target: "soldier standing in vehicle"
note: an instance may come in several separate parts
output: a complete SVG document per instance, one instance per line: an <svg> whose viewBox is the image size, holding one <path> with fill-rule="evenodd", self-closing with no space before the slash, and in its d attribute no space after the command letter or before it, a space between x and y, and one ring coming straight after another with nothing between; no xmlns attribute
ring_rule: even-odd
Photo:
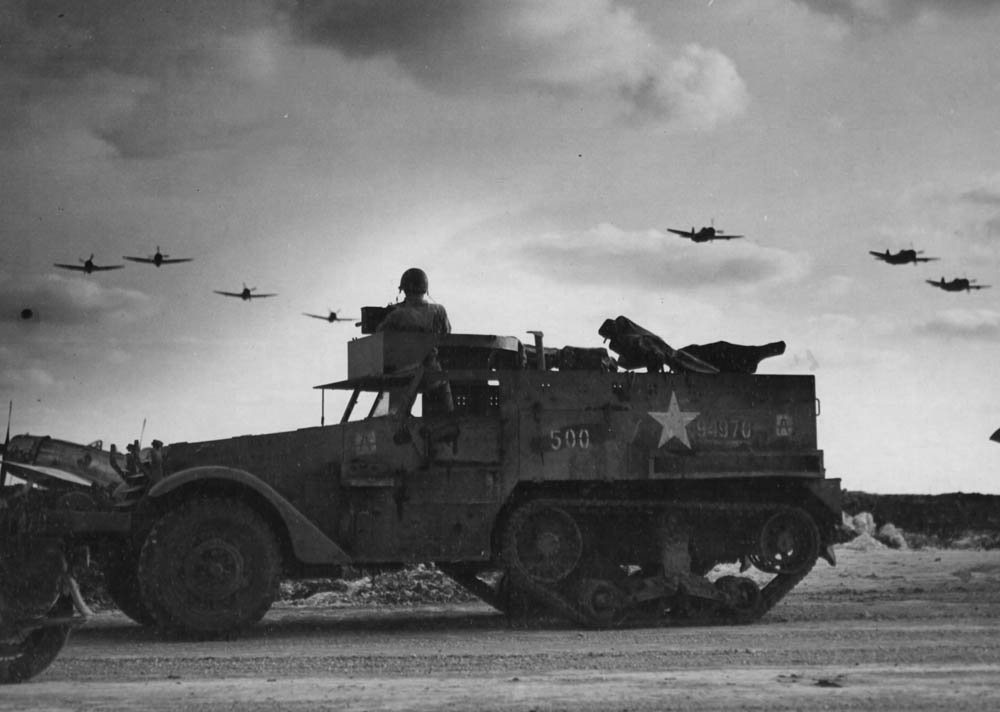
<svg viewBox="0 0 1000 712"><path fill-rule="evenodd" d="M404 301L396 305L377 328L378 331L403 331L442 334L451 333L451 327L445 307L440 304L428 302L426 296L429 289L429 281L425 272L418 268L409 268L402 274L398 290L405 294Z"/></svg>
<svg viewBox="0 0 1000 712"><path fill-rule="evenodd" d="M445 306L427 301L429 282L426 272L419 268L409 268L402 274L398 289L404 293L404 301L397 304L377 327L378 332L388 331L445 334L451 333L451 326ZM431 415L435 412L452 412L454 406L449 382L440 376L442 370L437 358L437 347L429 351L423 363L425 371L422 387L425 393L425 408Z"/></svg>

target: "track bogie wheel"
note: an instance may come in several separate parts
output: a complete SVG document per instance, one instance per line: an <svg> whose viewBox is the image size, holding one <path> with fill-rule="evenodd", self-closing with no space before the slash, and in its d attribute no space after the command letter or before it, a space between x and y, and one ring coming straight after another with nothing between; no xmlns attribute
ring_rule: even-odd
<svg viewBox="0 0 1000 712"><path fill-rule="evenodd" d="M558 582L569 576L579 564L583 550L583 538L580 528L571 514L562 508L545 504L529 504L515 511L506 524L504 540L504 556L509 566L517 573L536 583L550 584Z"/></svg>
<svg viewBox="0 0 1000 712"><path fill-rule="evenodd" d="M751 615L758 609L761 599L761 591L757 584L749 578L738 576L729 575L721 577L715 581L715 586L723 596L725 605L733 612L742 615Z"/></svg>
<svg viewBox="0 0 1000 712"><path fill-rule="evenodd" d="M756 550L750 553L749 560L762 572L778 574L796 574L809 569L814 563L819 553L820 538L817 526L811 517L803 510L796 508L780 510L768 518L758 532Z"/></svg>
<svg viewBox="0 0 1000 712"><path fill-rule="evenodd" d="M579 585L577 595L577 602L586 619L593 625L600 627L609 627L618 624L624 615L624 598L620 589L609 581L601 579L583 579Z"/></svg>
<svg viewBox="0 0 1000 712"><path fill-rule="evenodd" d="M152 528L141 550L138 572L142 596L159 628L167 632L193 638L213 638L229 636L259 621L271 606L276 595L281 568L280 552L276 538L268 523L246 503L234 498L214 497L188 500L165 514Z"/></svg>

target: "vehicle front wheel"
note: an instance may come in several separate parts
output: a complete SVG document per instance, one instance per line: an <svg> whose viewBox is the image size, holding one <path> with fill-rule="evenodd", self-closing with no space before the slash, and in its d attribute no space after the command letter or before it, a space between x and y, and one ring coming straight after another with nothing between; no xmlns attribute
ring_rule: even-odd
<svg viewBox="0 0 1000 712"><path fill-rule="evenodd" d="M281 571L280 549L272 529L260 514L239 499L221 497L192 499L167 512L153 527L142 548L138 572L142 598L160 629L168 633L197 638L214 638L230 636L259 621L274 602Z"/></svg>
<svg viewBox="0 0 1000 712"><path fill-rule="evenodd" d="M71 628L69 623L38 628L28 633L19 640L0 641L0 684L14 684L26 681L41 673L52 664L68 640ZM66 617L72 614L73 605L69 599L60 599L54 610L54 615Z"/></svg>

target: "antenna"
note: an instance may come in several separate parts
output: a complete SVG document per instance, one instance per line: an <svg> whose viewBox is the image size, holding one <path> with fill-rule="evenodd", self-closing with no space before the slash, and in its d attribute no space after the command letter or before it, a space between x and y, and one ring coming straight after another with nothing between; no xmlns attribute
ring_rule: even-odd
<svg viewBox="0 0 1000 712"><path fill-rule="evenodd" d="M137 442L141 447L141 442L143 438L146 425L146 418L144 418L143 421L141 430L139 438Z"/></svg>
<svg viewBox="0 0 1000 712"><path fill-rule="evenodd" d="M7 473L7 448L9 444L10 436L10 426L12 414L12 399L9 404L8 420L4 445L2 463L0 463L0 489L6 485Z"/></svg>

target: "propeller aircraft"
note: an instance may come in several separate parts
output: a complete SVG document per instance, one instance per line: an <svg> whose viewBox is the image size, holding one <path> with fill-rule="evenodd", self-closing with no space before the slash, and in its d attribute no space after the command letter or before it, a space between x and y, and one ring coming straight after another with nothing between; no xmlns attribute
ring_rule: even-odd
<svg viewBox="0 0 1000 712"><path fill-rule="evenodd" d="M928 283L945 291L953 292L978 290L988 288L992 285L982 285L976 284L977 280L964 278L957 278L946 281L943 276L940 281L928 280L924 280Z"/></svg>
<svg viewBox="0 0 1000 712"><path fill-rule="evenodd" d="M328 310L330 315L326 316L308 313L303 313L303 315L314 318L323 320L331 323L339 321L356 321L356 319L343 317L338 316L338 311Z"/></svg>
<svg viewBox="0 0 1000 712"><path fill-rule="evenodd" d="M136 262L152 264L158 268L164 264L170 264L187 262L192 261L192 258L169 258L170 255L162 254L158 245L155 254L148 257L124 256L124 259Z"/></svg>
<svg viewBox="0 0 1000 712"><path fill-rule="evenodd" d="M244 282L242 292L231 292L216 290L212 290L217 294L230 297L239 298L245 301L249 301L254 298L263 298L277 296L275 293L262 294L255 293L257 288L258 287L248 288Z"/></svg>
<svg viewBox="0 0 1000 712"><path fill-rule="evenodd" d="M725 240L736 239L744 237L743 235L733 235L727 234L721 229L714 228L714 223L707 227L702 227L697 230L692 226L690 231L679 229L667 228L667 231L697 243L707 242L717 240Z"/></svg>
<svg viewBox="0 0 1000 712"><path fill-rule="evenodd" d="M80 259L81 265L77 265L58 263L54 263L54 266L65 269L84 272L89 274L95 271L102 271L120 269L125 265L114 265L102 266L96 265L93 261L94 256L92 253L87 260Z"/></svg>
<svg viewBox="0 0 1000 712"><path fill-rule="evenodd" d="M910 263L916 265L916 263L934 261L941 259L934 257L920 257L919 255L923 254L924 250L903 249L893 254L888 249L884 252L869 251L869 254L879 260L892 265L897 265Z"/></svg>

